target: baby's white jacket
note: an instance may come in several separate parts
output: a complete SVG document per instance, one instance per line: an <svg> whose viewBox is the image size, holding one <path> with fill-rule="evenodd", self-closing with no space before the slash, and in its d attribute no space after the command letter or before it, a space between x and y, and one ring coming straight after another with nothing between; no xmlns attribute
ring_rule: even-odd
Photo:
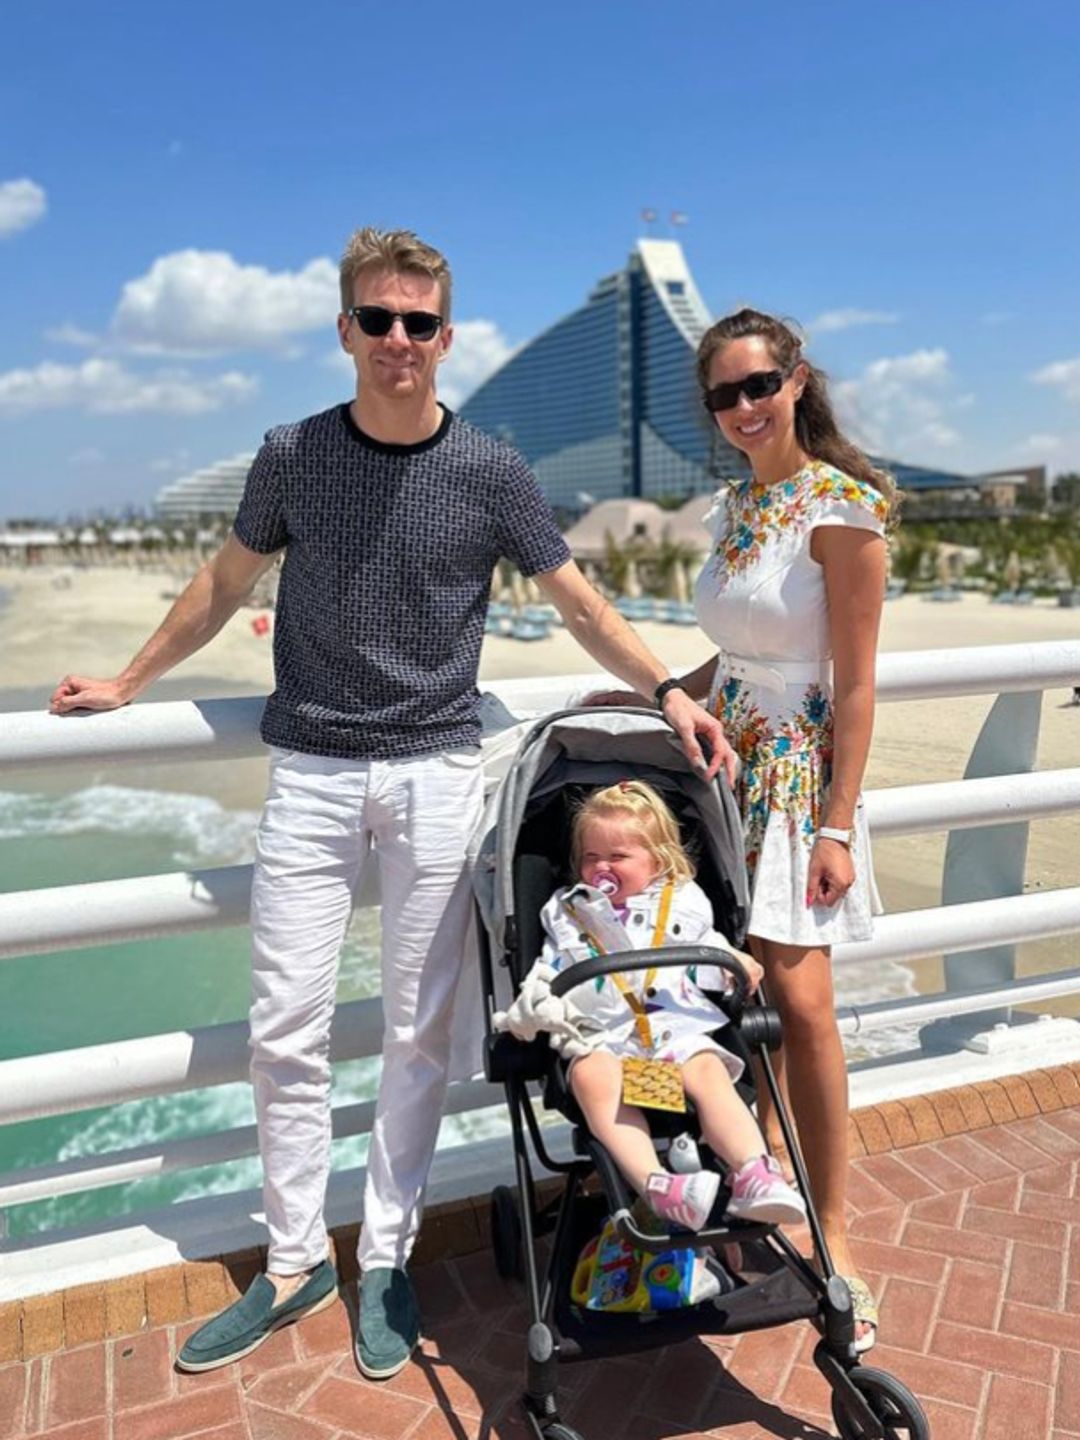
<svg viewBox="0 0 1080 1440"><path fill-rule="evenodd" d="M715 965L659 968L645 994L646 969L624 973L624 980L645 1004L654 1042L653 1051L644 1051L639 1042L631 1008L611 977L601 977L572 989L560 1002L550 996L550 980L558 973L596 953L584 928L574 917L566 901L572 897L579 916L587 915L588 930L600 939L605 952L650 948L658 919L664 883L657 881L627 902L625 919L621 923L605 895L581 885L558 890L545 905L541 916L545 934L543 952L524 980L519 996L505 1016L496 1016L496 1025L529 1040L540 1030L550 1030L553 1046L568 1057L601 1047L623 1054L658 1054L688 1036L705 1034L726 1024L726 1016L702 991L725 991L730 983L728 975ZM711 903L698 885L691 881L675 886L662 945L704 945L737 956L727 940L714 928Z"/></svg>

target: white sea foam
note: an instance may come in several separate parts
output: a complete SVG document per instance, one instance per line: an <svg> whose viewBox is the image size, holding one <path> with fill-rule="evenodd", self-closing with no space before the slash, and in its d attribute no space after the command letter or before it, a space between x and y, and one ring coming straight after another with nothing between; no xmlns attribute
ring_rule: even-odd
<svg viewBox="0 0 1080 1440"><path fill-rule="evenodd" d="M172 841L176 863L186 865L240 863L253 857L255 812L226 810L212 797L174 792L99 785L60 795L0 791L0 841L37 836L71 836L95 834L131 837L158 835Z"/></svg>
<svg viewBox="0 0 1080 1440"><path fill-rule="evenodd" d="M871 1003L914 996L917 992L910 967L894 962L873 961L838 968L835 975L836 1003L838 1008L867 1005ZM867 1058L876 1058L912 1048L918 1041L919 1022L902 1022L847 1039L845 1049L849 1062Z"/></svg>

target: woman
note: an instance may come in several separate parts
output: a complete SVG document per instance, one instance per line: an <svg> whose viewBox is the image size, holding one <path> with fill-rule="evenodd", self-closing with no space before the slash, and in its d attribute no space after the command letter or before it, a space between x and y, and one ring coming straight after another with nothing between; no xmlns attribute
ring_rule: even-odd
<svg viewBox="0 0 1080 1440"><path fill-rule="evenodd" d="M752 889L749 947L764 967L768 994L782 1016L784 1039L778 1071L790 1097L822 1226L834 1265L852 1289L858 1350L868 1350L876 1338L877 1310L866 1284L854 1272L844 1217L849 1145L847 1073L834 1011L830 948L836 942L868 938L877 902L860 791L872 731L876 648L886 574L886 533L895 505L894 483L841 434L832 413L823 375L804 357L800 338L778 319L746 308L710 327L698 349L698 371L704 402L725 439L748 457L752 475L723 489L705 520L715 542L696 586L698 623L721 652L681 681L692 696L708 697L743 765L737 783ZM783 1151L772 1115L763 1115L774 1149Z"/></svg>

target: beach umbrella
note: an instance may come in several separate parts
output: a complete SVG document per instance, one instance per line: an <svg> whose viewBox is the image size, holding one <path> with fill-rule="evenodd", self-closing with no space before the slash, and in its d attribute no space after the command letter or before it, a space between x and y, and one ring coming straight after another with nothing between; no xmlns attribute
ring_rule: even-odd
<svg viewBox="0 0 1080 1440"><path fill-rule="evenodd" d="M642 594L642 588L638 574L636 559L628 558L626 565L626 569L622 587L622 594L626 597L632 599L640 598Z"/></svg>
<svg viewBox="0 0 1080 1440"><path fill-rule="evenodd" d="M669 588L669 598L680 604L686 604L689 600L690 586L687 568L683 561L678 560L672 565Z"/></svg>

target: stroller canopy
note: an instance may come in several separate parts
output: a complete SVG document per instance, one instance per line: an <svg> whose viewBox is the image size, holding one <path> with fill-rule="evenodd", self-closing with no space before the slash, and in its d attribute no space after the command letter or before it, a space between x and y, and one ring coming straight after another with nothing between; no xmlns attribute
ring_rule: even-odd
<svg viewBox="0 0 1080 1440"><path fill-rule="evenodd" d="M748 900L741 822L733 797L724 780L706 782L693 770L669 724L660 716L637 708L590 707L548 715L527 731L501 785L490 799L474 845L473 884L494 955L504 953L507 920L514 915L513 868L520 832L528 814L568 787L592 788L631 778L653 784L671 799L673 793L685 797L697 818L700 837L720 875L724 876L742 924L728 937L736 946L743 944Z"/></svg>

